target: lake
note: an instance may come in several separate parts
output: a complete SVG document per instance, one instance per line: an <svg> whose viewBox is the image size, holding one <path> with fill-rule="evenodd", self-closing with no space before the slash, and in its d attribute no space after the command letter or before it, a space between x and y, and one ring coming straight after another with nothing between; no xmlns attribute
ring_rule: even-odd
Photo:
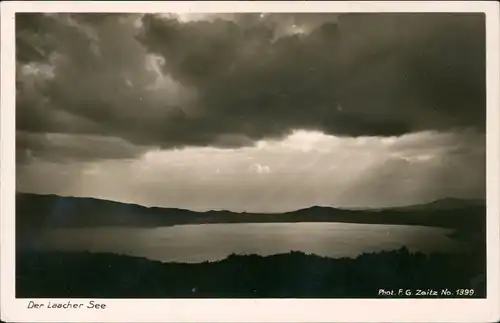
<svg viewBox="0 0 500 323"><path fill-rule="evenodd" d="M418 226L361 224L331 223L240 223L232 224L181 225L169 227L145 228L104 227L100 228L56 229L45 231L34 247L46 250L109 252L143 257L166 262L198 262L220 260L232 253L239 254L252 254L267 255L297 251L331 257L353 257L365 252L372 252L397 249L405 245L409 250L426 252L439 251L451 251L459 249L458 242L448 237L453 230L439 228Z"/></svg>

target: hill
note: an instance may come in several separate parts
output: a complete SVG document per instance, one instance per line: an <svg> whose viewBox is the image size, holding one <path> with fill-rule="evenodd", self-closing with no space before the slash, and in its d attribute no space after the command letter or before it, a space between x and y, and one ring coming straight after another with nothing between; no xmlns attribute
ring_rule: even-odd
<svg viewBox="0 0 500 323"><path fill-rule="evenodd" d="M457 209L464 208L485 207L485 201L478 199L469 199L447 198L436 200L429 203L392 208L394 210L417 210L421 209L426 210L452 210Z"/></svg>
<svg viewBox="0 0 500 323"><path fill-rule="evenodd" d="M192 264L172 263L163 263L146 259L112 254L45 252L18 252L16 259L16 297L21 298L363 298L398 297L398 290L412 289L414 297L461 297L455 294L457 289L474 289L474 295L467 298L486 297L485 253L477 252L466 254L432 254L410 253L405 247L399 250L359 255L356 259L345 258L335 259L295 252L264 257L255 255L232 255L221 261ZM417 289L426 290L431 289L436 291L436 295L417 295ZM395 295L379 295L379 289L394 290ZM441 289L448 289L452 295L441 295Z"/></svg>
<svg viewBox="0 0 500 323"><path fill-rule="evenodd" d="M284 222L337 222L383 224L401 224L435 226L459 229L484 227L486 216L486 207L484 201L477 201L473 203L456 200L452 203L448 200L442 200L424 205L375 210L350 210L327 207L314 207L281 214L265 214L237 213L226 211L219 211L197 212L182 209L150 207L91 198L73 197L65 197L54 195L43 195L19 193L16 196L16 224L19 229L51 227L82 227L115 226L150 227L186 224L219 223L261 223Z"/></svg>
<svg viewBox="0 0 500 323"><path fill-rule="evenodd" d="M227 211L217 211L197 212L183 209L150 207L91 198L73 197L65 197L54 195L43 195L20 193L16 194L16 227L20 230L61 227L89 227L112 226L152 227L188 224L223 223L272 223L295 222L332 222L382 224L399 224L433 226L467 230L472 228L476 229L485 227L486 215L486 207L484 201L467 201L446 199L423 205L374 210L351 210L317 206L305 209L279 214L264 214L238 213Z"/></svg>

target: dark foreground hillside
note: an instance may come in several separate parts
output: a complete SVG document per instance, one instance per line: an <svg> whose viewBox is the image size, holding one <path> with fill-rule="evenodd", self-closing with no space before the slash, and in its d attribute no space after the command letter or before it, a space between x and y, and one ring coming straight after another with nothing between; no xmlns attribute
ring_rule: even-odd
<svg viewBox="0 0 500 323"><path fill-rule="evenodd" d="M485 297L485 257L479 253L463 254L435 254L429 255L409 253L405 247L400 250L361 255L354 259L347 258L333 259L298 252L264 257L254 255L232 256L218 262L193 264L163 263L146 259L110 254L47 252L18 252L17 258L16 297L21 298L252 298L378 298L379 289L394 289L397 295L398 289L434 289L439 292L446 287L453 293L457 289L474 288L474 297Z"/></svg>

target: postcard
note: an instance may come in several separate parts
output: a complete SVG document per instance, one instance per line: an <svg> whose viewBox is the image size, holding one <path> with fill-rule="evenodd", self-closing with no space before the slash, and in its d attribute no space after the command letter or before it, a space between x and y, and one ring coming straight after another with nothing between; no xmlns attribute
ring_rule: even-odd
<svg viewBox="0 0 500 323"><path fill-rule="evenodd" d="M6 322L490 322L500 319L499 298L499 185L499 6L497 2L376 2L233 1L229 2L84 2L2 2L1 193L1 319Z"/></svg>

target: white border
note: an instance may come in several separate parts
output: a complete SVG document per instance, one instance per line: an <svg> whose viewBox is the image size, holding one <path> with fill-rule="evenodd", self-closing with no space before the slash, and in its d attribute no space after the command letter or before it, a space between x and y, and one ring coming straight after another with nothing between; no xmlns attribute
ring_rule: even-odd
<svg viewBox="0 0 500 323"><path fill-rule="evenodd" d="M494 1L411 1L405 2L383 1L308 2L304 1L234 2L120 2L74 2L64 1L16 2L1 2L1 127L0 147L1 263L1 320L7 322L213 322L255 322L259 321L276 322L282 321L297 322L329 322L333 321L350 322L364 321L369 322L494 322L500 320L499 300L499 267L500 225L499 216L500 176L498 159L500 155L499 106L499 3ZM486 13L487 35L487 117L487 172L488 224L487 228L488 254L488 298L483 300L451 299L352 300L348 299L334 300L261 299L251 300L217 300L213 299L197 300L151 300L147 299L103 300L109 308L105 310L53 310L47 309L31 310L26 308L27 300L15 300L14 285L14 239L15 131L15 47L14 12L38 12L191 12L366 12L482 12Z"/></svg>

